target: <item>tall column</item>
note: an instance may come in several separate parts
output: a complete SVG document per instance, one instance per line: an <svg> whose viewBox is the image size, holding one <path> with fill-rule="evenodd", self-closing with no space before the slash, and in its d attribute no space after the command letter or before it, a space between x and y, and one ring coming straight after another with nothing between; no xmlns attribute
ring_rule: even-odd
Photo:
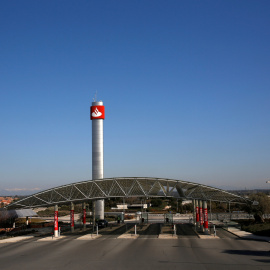
<svg viewBox="0 0 270 270"><path fill-rule="evenodd" d="M203 229L203 215L202 204L202 200L199 200L199 209L200 223L200 229L204 230Z"/></svg>
<svg viewBox="0 0 270 270"><path fill-rule="evenodd" d="M70 222L71 232L74 232L74 204L72 201L71 203L70 218Z"/></svg>
<svg viewBox="0 0 270 270"><path fill-rule="evenodd" d="M198 200L195 200L196 210L196 224L198 228L200 224L199 213L199 204Z"/></svg>
<svg viewBox="0 0 270 270"><path fill-rule="evenodd" d="M203 208L204 222L204 226L205 232L208 232L208 217L207 202L205 201L203 201Z"/></svg>
<svg viewBox="0 0 270 270"><path fill-rule="evenodd" d="M58 237L58 207L57 203L54 207L54 236L57 237Z"/></svg>
<svg viewBox="0 0 270 270"><path fill-rule="evenodd" d="M85 232L86 228L86 204L87 203L83 202L83 229Z"/></svg>
<svg viewBox="0 0 270 270"><path fill-rule="evenodd" d="M103 122L105 118L105 107L103 106L103 102L99 101L101 102L92 102L91 110L90 117L91 115L92 125L92 180L101 179L103 179L103 126ZM96 200L95 206L96 218L100 219L104 219L104 200Z"/></svg>

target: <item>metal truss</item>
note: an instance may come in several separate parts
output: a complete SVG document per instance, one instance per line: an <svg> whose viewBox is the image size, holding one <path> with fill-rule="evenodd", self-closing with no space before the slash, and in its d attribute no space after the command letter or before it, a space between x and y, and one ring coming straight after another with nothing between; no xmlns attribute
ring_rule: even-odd
<svg viewBox="0 0 270 270"><path fill-rule="evenodd" d="M123 198L138 197L146 198L155 197L172 197L180 199L190 199L207 200L225 202L230 202L245 203L249 201L248 199L226 191L205 185L185 181L159 178L141 177L121 177L117 178L108 178L95 180L91 180L74 183L53 188L34 194L9 205L8 208L31 208L49 206L57 204L66 204L72 202L80 202L99 199L105 199L121 197Z"/></svg>

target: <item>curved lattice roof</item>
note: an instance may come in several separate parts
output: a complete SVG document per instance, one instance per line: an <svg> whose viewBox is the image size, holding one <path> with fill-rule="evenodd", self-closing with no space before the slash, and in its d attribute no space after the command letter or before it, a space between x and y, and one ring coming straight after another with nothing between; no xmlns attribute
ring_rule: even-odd
<svg viewBox="0 0 270 270"><path fill-rule="evenodd" d="M121 177L117 178L108 178L78 182L53 188L34 194L11 204L7 207L30 208L49 206L56 204L65 204L71 202L80 202L98 199L104 199L120 197L128 198L131 197L141 197L145 198L156 197L171 197L187 199L195 199L216 201L225 202L231 202L246 203L248 200L240 196L212 187L196 183L179 180L144 177Z"/></svg>

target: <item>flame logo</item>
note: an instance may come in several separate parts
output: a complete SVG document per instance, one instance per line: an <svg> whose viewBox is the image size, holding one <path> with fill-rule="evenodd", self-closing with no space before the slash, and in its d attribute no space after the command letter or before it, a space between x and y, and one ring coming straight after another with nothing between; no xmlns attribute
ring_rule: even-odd
<svg viewBox="0 0 270 270"><path fill-rule="evenodd" d="M100 111L96 108L92 114L92 117L99 117L103 114L100 112L98 112Z"/></svg>

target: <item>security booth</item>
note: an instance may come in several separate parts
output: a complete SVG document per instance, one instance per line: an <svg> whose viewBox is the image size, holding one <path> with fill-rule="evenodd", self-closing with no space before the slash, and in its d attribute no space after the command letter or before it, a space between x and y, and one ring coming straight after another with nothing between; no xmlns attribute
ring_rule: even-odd
<svg viewBox="0 0 270 270"><path fill-rule="evenodd" d="M36 217L38 216L35 211L32 210L32 209L10 210L2 209L0 212L0 227L13 228L15 228L15 220L19 220L24 222L25 223L24 228L28 227L32 217Z"/></svg>
<svg viewBox="0 0 270 270"><path fill-rule="evenodd" d="M171 213L165 213L164 216L164 223L173 223L173 214Z"/></svg>
<svg viewBox="0 0 270 270"><path fill-rule="evenodd" d="M142 212L141 217L141 223L143 224L147 224L148 222L148 212Z"/></svg>

